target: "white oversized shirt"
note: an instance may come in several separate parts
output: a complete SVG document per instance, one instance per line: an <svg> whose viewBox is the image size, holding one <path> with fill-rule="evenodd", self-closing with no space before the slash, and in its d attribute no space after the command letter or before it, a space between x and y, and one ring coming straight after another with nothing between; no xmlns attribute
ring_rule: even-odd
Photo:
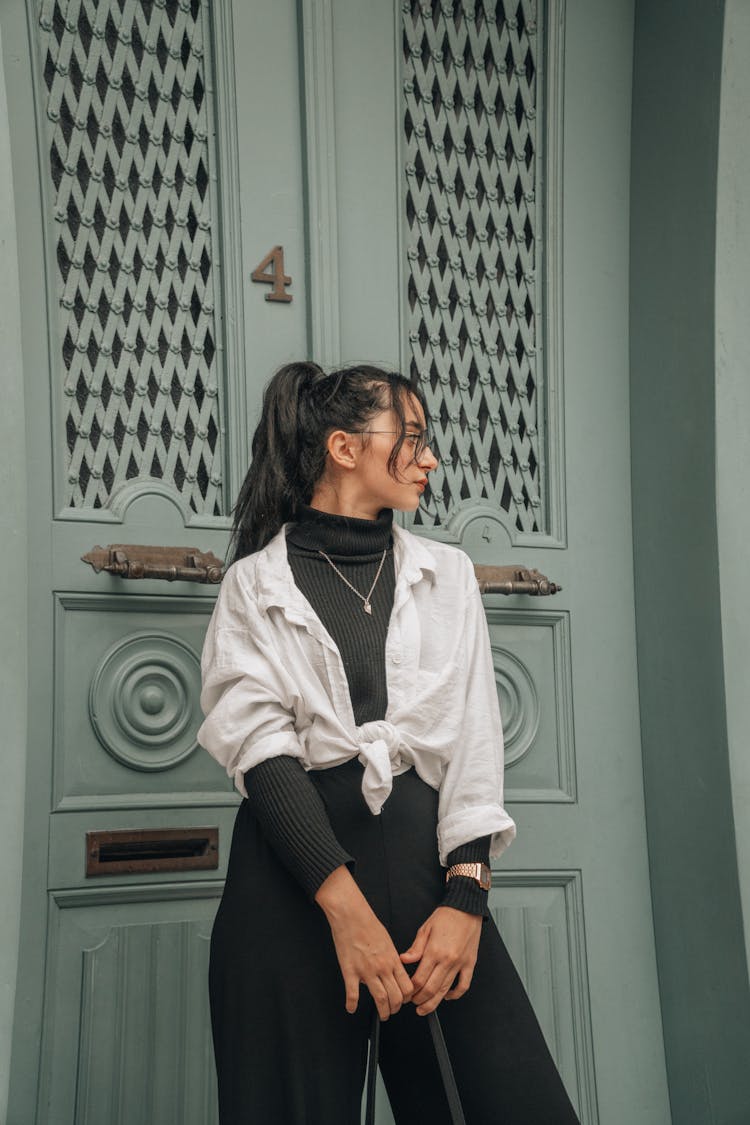
<svg viewBox="0 0 750 1125"><path fill-rule="evenodd" d="M307 770L334 767L356 756L364 766L362 791L371 812L379 814L392 789L392 777L413 766L420 777L439 792L438 845L441 864L455 847L490 834L492 858L499 856L515 837L515 824L503 807L503 741L497 691L485 615L471 560L459 548L438 542L429 543L394 524L395 593L385 646L388 705L385 718L356 726L343 661L335 643L296 584L287 558L285 526L262 550L235 563L224 578L203 647L201 704L206 718L198 733L199 741L225 768L245 797L244 773L262 761L278 755L296 756Z"/></svg>

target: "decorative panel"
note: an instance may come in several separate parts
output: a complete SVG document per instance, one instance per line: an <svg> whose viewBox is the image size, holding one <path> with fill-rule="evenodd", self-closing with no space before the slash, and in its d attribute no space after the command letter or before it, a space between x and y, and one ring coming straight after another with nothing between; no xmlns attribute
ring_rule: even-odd
<svg viewBox="0 0 750 1125"><path fill-rule="evenodd" d="M54 227L55 287L59 310L53 341L62 377L64 442L66 452L65 505L79 509L102 509L127 481L162 480L197 514L222 514L222 453L218 365L218 278L215 183L208 13L205 0L42 0L37 26L41 51L49 199Z"/></svg>
<svg viewBox="0 0 750 1125"><path fill-rule="evenodd" d="M429 528L443 525L457 507L480 502L506 512L511 526L526 534L546 531L541 367L539 362L541 311L541 135L538 109L541 103L540 11L536 0L433 0L429 3L408 0L402 4L403 57L402 144L405 169L405 237L408 274L407 322L411 367L426 395L439 465L413 522Z"/></svg>
<svg viewBox="0 0 750 1125"><path fill-rule="evenodd" d="M569 802L576 799L576 784L569 619L566 611L507 610L491 607L486 610L503 726L505 747L505 794L507 802Z"/></svg>
<svg viewBox="0 0 750 1125"><path fill-rule="evenodd" d="M117 927L99 944L82 952L82 983L79 1034L78 1074L75 1120L79 1122L164 1120L165 1113L182 1121L189 1119L191 1075L187 1071L186 1040L190 1038L190 1022L201 1021L204 1039L208 1014L204 996L208 962L208 943L195 922ZM212 1061L209 1050L202 1051L202 1119L210 1120L213 1107L209 1096ZM175 1114L174 1097L183 1099L182 1113Z"/></svg>
<svg viewBox="0 0 750 1125"><path fill-rule="evenodd" d="M521 977L567 1089L579 1112L583 1125L594 1125L598 1122L584 940L584 925L579 872L503 872L493 872L493 887L490 893L490 908L508 950Z"/></svg>
<svg viewBox="0 0 750 1125"><path fill-rule="evenodd" d="M56 895L53 899L52 924L55 935L50 972L50 1010L47 1018L40 1095L45 1121L74 1122L78 1125L143 1125L144 1121L167 1125L206 1125L217 1120L217 1097L209 1018L207 980L211 921L221 888L217 885L203 889L179 888L172 902L168 887L160 889L165 901L155 903L137 889Z"/></svg>
<svg viewBox="0 0 750 1125"><path fill-rule="evenodd" d="M197 745L196 734L202 719L200 708L200 651L213 599L168 596L146 598L83 594L58 597L56 621L55 738L55 808L65 810L95 808L106 802L108 807L178 806L186 803L226 804L233 790L225 771Z"/></svg>

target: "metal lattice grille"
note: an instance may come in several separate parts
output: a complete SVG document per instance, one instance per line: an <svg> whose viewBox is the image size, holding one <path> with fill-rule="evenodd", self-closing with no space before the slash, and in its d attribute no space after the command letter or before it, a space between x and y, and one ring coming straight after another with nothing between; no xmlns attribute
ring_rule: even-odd
<svg viewBox="0 0 750 1125"><path fill-rule="evenodd" d="M123 482L158 478L177 490L197 513L221 513L221 460L215 318L217 277L213 260L205 14L201 0L44 0L39 17L53 194L68 460L66 504L76 508L101 508Z"/></svg>
<svg viewBox="0 0 750 1125"><path fill-rule="evenodd" d="M471 501L495 503L511 515L519 531L541 531L540 390L537 360L539 244L537 102L538 98L537 7L535 0L480 0L476 3L403 3L404 100L403 105L408 270L408 323L412 370L418 375L427 398L439 465L415 522L432 527L443 523L457 504Z"/></svg>

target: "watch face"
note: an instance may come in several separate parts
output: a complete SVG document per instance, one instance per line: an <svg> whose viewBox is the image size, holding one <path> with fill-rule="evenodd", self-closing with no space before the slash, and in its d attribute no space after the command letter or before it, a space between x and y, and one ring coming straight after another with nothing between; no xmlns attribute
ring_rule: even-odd
<svg viewBox="0 0 750 1125"><path fill-rule="evenodd" d="M479 880L480 886L483 890L488 891L491 889L491 870L486 864L480 864L480 878Z"/></svg>

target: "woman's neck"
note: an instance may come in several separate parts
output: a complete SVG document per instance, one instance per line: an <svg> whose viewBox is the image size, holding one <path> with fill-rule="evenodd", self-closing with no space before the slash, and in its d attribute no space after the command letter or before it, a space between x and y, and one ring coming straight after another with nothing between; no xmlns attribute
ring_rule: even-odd
<svg viewBox="0 0 750 1125"><path fill-rule="evenodd" d="M330 487L322 486L314 490L309 506L318 511L333 515L366 520L376 520L381 509L377 502L366 497L359 496L347 489L335 490Z"/></svg>

